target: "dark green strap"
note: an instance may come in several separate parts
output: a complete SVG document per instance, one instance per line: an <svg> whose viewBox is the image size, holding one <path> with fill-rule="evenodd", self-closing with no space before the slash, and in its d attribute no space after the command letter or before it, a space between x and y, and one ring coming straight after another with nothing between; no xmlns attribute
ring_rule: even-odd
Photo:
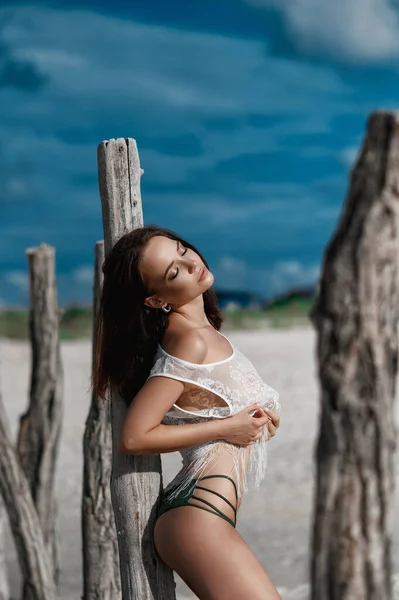
<svg viewBox="0 0 399 600"><path fill-rule="evenodd" d="M213 511L205 507L194 504L187 503L186 506L191 506L199 509L204 510L208 512L217 516L219 516L228 522L235 528L236 528L236 523L233 521L228 517L222 513L223 514L218 515Z"/></svg>
<svg viewBox="0 0 399 600"><path fill-rule="evenodd" d="M236 515L237 510L232 503L221 494L211 489L202 487L202 486L197 485L196 484L195 489L199 489L205 491L210 492L214 494L225 501L233 510L235 515Z"/></svg>
<svg viewBox="0 0 399 600"><path fill-rule="evenodd" d="M220 510L211 504L211 503L204 499L196 496L192 495L190 499L191 500L186 503L189 505L206 510L211 513L214 514L218 515L230 523L235 527L236 525L235 521L232 520L228 517ZM190 502L193 499L195 499L202 502L206 504L214 510L210 510L206 508Z"/></svg>
<svg viewBox="0 0 399 600"><path fill-rule="evenodd" d="M236 498L238 501L238 493L236 484L234 480L230 477L226 475L220 474L215 474L213 475L208 475L201 477L200 477L196 480L203 480L208 479L221 477L230 480L233 484L235 491Z"/></svg>

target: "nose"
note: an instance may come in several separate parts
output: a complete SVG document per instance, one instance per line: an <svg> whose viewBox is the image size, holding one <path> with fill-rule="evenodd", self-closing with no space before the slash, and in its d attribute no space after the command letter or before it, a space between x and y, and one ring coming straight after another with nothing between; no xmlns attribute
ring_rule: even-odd
<svg viewBox="0 0 399 600"><path fill-rule="evenodd" d="M191 259L189 265L189 272L192 273L197 269L198 265L198 261L195 259Z"/></svg>

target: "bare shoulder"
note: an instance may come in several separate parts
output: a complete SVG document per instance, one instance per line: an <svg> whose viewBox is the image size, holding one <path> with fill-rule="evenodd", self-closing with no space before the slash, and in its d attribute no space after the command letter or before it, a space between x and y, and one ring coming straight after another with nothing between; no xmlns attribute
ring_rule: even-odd
<svg viewBox="0 0 399 600"><path fill-rule="evenodd" d="M164 350L173 356L189 362L198 363L202 363L206 357L207 351L207 345L204 339L196 329L184 329L180 328L172 332L165 336L163 344Z"/></svg>

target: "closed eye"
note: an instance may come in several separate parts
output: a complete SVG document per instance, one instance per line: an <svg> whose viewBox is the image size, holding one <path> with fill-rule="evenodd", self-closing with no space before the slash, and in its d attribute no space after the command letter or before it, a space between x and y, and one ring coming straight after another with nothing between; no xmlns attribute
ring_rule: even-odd
<svg viewBox="0 0 399 600"><path fill-rule="evenodd" d="M175 279L177 276L179 272L179 267L176 267L176 272L174 276L170 278L172 279L171 280ZM184 252L180 255L182 256L186 254L187 250L187 248L185 248Z"/></svg>

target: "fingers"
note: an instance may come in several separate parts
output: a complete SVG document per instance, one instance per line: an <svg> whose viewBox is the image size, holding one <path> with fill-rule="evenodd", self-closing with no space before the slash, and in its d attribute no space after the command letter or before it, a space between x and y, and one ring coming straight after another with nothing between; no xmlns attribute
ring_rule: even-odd
<svg viewBox="0 0 399 600"><path fill-rule="evenodd" d="M280 416L276 412L269 408L265 408L261 407L259 403L254 403L239 412L244 412L248 413L250 412L254 412L253 417L257 418L259 425L261 425L260 420L267 416L271 419L275 427L278 428L280 425ZM262 424L264 425L266 422L265 420Z"/></svg>
<svg viewBox="0 0 399 600"><path fill-rule="evenodd" d="M266 417L266 422L260 427L261 431L259 432L255 438L255 440L264 439L268 441L273 437L276 435L277 428L278 428L272 420L271 417ZM263 418L257 420L257 424L264 421L265 419ZM267 431L265 431L265 426L267 426Z"/></svg>
<svg viewBox="0 0 399 600"><path fill-rule="evenodd" d="M277 427L276 428L272 421L269 421L268 426L268 438L269 440L273 437L275 436Z"/></svg>
<svg viewBox="0 0 399 600"><path fill-rule="evenodd" d="M280 416L274 411L268 408L265 408L264 411L269 416L272 421L275 428L277 429L280 425Z"/></svg>
<svg viewBox="0 0 399 600"><path fill-rule="evenodd" d="M266 413L262 407L259 407L256 411L252 416L258 418L265 416L267 416Z"/></svg>
<svg viewBox="0 0 399 600"><path fill-rule="evenodd" d="M268 441L276 435L276 432L280 424L280 420L279 416L275 412L270 409L259 408L256 414L263 415L256 418L256 426L260 429L252 441L250 443L251 445L263 439ZM265 426L267 426L267 431L265 430Z"/></svg>
<svg viewBox="0 0 399 600"><path fill-rule="evenodd" d="M248 413L249 412L258 410L260 408L260 404L259 403L255 403L245 408L241 411L239 412L244 412Z"/></svg>
<svg viewBox="0 0 399 600"><path fill-rule="evenodd" d="M270 422L270 418L266 415L258 418L256 418L256 424L259 428L261 427L263 428L266 424Z"/></svg>

